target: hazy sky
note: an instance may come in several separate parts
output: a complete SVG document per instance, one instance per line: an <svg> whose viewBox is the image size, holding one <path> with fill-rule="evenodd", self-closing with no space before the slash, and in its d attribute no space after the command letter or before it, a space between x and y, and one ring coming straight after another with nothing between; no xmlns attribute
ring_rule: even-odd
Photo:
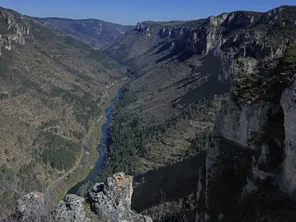
<svg viewBox="0 0 296 222"><path fill-rule="evenodd" d="M151 20L156 21L181 20L190 20L207 17L211 15L216 15L224 12L228 12L236 10L248 10L265 11L283 5L296 5L296 0L0 0L0 6L13 9L23 14L40 17L53 17L76 18L94 18L122 24L135 24L139 21Z"/></svg>

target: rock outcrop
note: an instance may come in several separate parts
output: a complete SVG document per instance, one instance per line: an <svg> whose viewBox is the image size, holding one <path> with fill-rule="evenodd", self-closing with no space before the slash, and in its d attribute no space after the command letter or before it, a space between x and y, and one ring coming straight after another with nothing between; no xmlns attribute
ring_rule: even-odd
<svg viewBox="0 0 296 222"><path fill-rule="evenodd" d="M0 16L0 27L1 31L0 40L0 56L1 54L1 49L3 48L7 50L11 50L12 48L12 44L14 43L22 45L24 45L26 41L26 38L30 36L30 29L29 25L25 22L25 18L21 15L20 14L10 13L9 10L2 10Z"/></svg>
<svg viewBox="0 0 296 222"><path fill-rule="evenodd" d="M196 24L188 22L187 23L177 22L167 23L163 24L159 23L146 22L138 23L135 30L140 33L145 34L150 37L153 33L155 33L162 38L168 38L175 41L179 44L184 44L187 49L199 55L206 55L214 48L218 45L221 45L227 42L228 38L225 34L229 31L233 31L240 28L246 28L250 27L256 23L259 19L262 14L263 13L233 12L231 13L224 13L218 16L212 16L206 19L196 21ZM245 35L245 37L249 37L249 33L238 33L235 38L238 38L238 35Z"/></svg>
<svg viewBox="0 0 296 222"><path fill-rule="evenodd" d="M33 192L26 195L25 195L23 199L18 200L17 205L17 210L18 220L21 221L27 222L36 221L40 222L43 221L48 221L48 213L44 203L44 197L43 193L35 192Z"/></svg>
<svg viewBox="0 0 296 222"><path fill-rule="evenodd" d="M64 198L64 200L59 203L53 213L55 221L60 222L87 222L91 220L87 218L85 214L83 203L84 203L85 199L76 195L70 194Z"/></svg>
<svg viewBox="0 0 296 222"><path fill-rule="evenodd" d="M118 173L108 178L105 184L99 183L94 186L92 191L89 191L88 196L92 209L98 216L101 220L110 222L125 221L134 222L152 222L151 218L137 214L131 210L131 201L133 190L132 186L132 182L133 178L123 173Z"/></svg>
<svg viewBox="0 0 296 222"><path fill-rule="evenodd" d="M152 222L152 218L138 214L131 210L131 200L133 192L133 177L126 175L123 173L117 173L107 179L106 183L98 183L93 186L92 190L88 191L87 197L87 201L82 197L72 194L66 195L62 201L57 205L52 213L46 207L44 199L44 194L36 192L28 194L22 199L18 201L17 210L17 219L21 221L28 222L34 221L39 222L55 221L58 222L89 222L92 220L86 216L86 207L90 204L92 212L89 212L91 218L95 218L95 220L110 222Z"/></svg>

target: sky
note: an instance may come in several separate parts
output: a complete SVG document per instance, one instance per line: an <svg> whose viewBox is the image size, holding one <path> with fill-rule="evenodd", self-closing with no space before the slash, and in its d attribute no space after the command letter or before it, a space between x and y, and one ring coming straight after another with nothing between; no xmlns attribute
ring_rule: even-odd
<svg viewBox="0 0 296 222"><path fill-rule="evenodd" d="M38 17L57 17L78 19L93 18L121 24L128 25L133 25L140 21L160 21L183 20L192 20L220 14L224 12L229 12L239 10L266 11L281 5L296 5L296 0L0 0L0 6L12 9L26 15Z"/></svg>

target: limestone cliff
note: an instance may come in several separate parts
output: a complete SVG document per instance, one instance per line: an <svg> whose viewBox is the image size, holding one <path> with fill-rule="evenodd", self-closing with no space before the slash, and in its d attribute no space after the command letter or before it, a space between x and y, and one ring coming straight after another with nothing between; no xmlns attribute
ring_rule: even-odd
<svg viewBox="0 0 296 222"><path fill-rule="evenodd" d="M208 148L205 168L200 170L198 190L199 196L196 221L292 221L295 216L295 192L296 188L295 177L296 168L295 163L295 127L293 123L295 119L295 78L296 74L295 45L291 44L287 48L280 59L273 57L270 65L257 73L243 77L235 83L229 98L224 104L216 119L211 141Z"/></svg>
<svg viewBox="0 0 296 222"><path fill-rule="evenodd" d="M0 56L2 48L4 48L7 50L11 50L12 49L12 45L13 43L23 45L25 44L26 40L30 35L30 29L29 25L25 22L25 17L19 14L12 13L11 14L9 10L2 10L0 16L0 27L1 31L0 40Z"/></svg>
<svg viewBox="0 0 296 222"><path fill-rule="evenodd" d="M296 42L296 8L292 6L283 6L264 13L238 11L189 22L139 22L136 28L107 52L136 69L139 78L131 84L127 103L117 115L121 118L118 125L123 123L126 116L136 122L147 122L153 126L160 126L163 119L176 125L184 120L175 120L172 116L180 110L185 111L188 104L202 104L202 100L211 99L217 95L226 98L215 121L212 138L207 147L206 167L195 170L199 171L198 202L197 221L259 221L274 217L273 221L280 221L281 217L290 222L294 211L288 210L293 204L293 192L295 183L294 166L293 136L294 132L293 117L295 95L292 77L296 72L293 62L294 54L288 60L285 55ZM186 124L177 126L178 133L168 135L167 131L175 131L169 126L155 136L160 141L154 141L145 147L140 146L146 156L134 154L132 163L143 157L143 163L160 166L172 164L179 157L181 152L175 144L180 141L175 137L190 128ZM163 163L167 158L171 160L170 164ZM122 138L129 138L126 134L122 133ZM196 84L195 79L204 79ZM146 114L137 118L138 113ZM119 150L123 146L117 146L115 150ZM204 125L197 121L195 125ZM224 95L230 91L229 97ZM142 131L147 128L140 126ZM166 147L165 141L170 141ZM184 142L181 147L185 150ZM291 65L290 70L285 69Z"/></svg>

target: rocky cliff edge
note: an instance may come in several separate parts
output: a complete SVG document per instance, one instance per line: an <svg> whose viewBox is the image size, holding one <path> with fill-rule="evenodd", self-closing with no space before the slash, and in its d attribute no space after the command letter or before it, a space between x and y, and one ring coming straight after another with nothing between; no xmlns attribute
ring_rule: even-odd
<svg viewBox="0 0 296 222"><path fill-rule="evenodd" d="M87 217L86 209L89 205L92 212L88 212L93 220L95 220L110 222L152 222L151 218L136 213L131 210L131 199L133 192L132 184L133 178L123 173L117 173L107 179L106 183L98 183L93 186L92 190L88 191L87 197L85 198L72 194L66 195L64 199L57 205L52 213L50 213L46 210L46 206L44 196L42 193L34 192L26 195L23 199L18 201L17 214L17 220L26 222L33 221L50 221L52 220L58 222L84 222L91 221L91 219Z"/></svg>

